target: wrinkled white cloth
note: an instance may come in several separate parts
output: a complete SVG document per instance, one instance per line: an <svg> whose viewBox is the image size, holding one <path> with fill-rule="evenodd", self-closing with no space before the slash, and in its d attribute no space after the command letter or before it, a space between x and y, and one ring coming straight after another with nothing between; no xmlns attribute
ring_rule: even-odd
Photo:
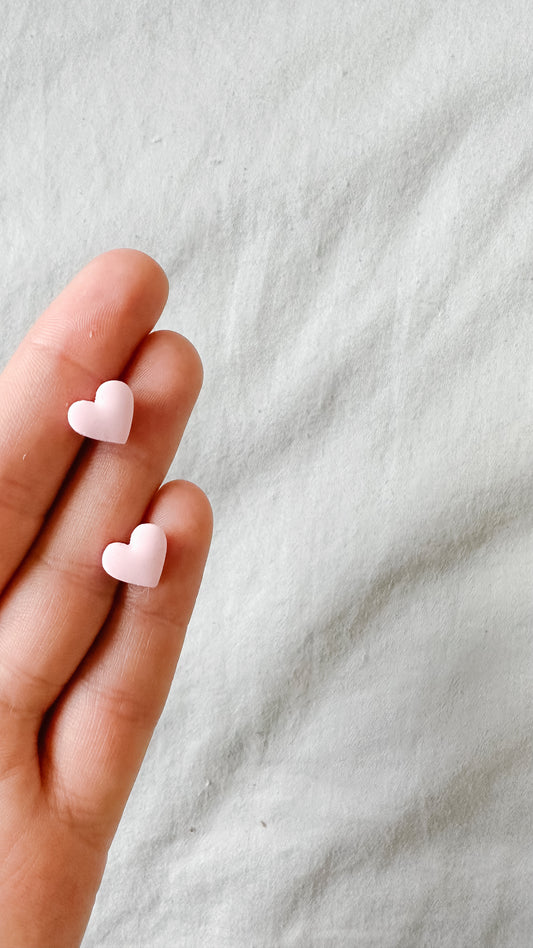
<svg viewBox="0 0 533 948"><path fill-rule="evenodd" d="M533 7L525 0L294 0L132 0L128 3L19 0L4 7L1 47L2 357L4 363L41 308L86 261L107 248L131 245L152 254L170 275L171 297L160 324L188 335L204 359L205 387L170 473L199 482L215 507L215 536L204 582L172 690L112 848L83 948L154 948L530 948L533 943L533 656L533 94Z"/></svg>

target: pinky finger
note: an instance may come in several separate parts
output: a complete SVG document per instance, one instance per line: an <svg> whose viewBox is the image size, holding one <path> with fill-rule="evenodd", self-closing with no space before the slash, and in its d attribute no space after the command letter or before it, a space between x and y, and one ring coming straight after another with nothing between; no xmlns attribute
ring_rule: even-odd
<svg viewBox="0 0 533 948"><path fill-rule="evenodd" d="M145 519L160 525L167 535L167 555L161 580L155 590L126 585L120 592L115 606L96 641L54 709L41 745L43 752L41 766L45 790L52 796L59 813L81 831L97 840L110 841L115 831L153 732L166 700L200 584L212 534L212 513L208 500L201 490L188 482L177 481L166 484L155 497Z"/></svg>

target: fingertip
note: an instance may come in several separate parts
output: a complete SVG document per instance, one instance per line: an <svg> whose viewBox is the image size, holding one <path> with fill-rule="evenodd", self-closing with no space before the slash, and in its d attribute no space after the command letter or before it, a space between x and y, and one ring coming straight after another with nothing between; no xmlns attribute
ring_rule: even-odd
<svg viewBox="0 0 533 948"><path fill-rule="evenodd" d="M136 272L139 279L151 284L158 289L159 293L165 304L168 298L169 288L169 282L166 273L160 264L150 255L140 250L132 248L117 248L105 252L95 258L93 262L100 261L106 265L116 268L117 272L125 271L128 280L132 275L132 271Z"/></svg>
<svg viewBox="0 0 533 948"><path fill-rule="evenodd" d="M169 283L166 273L153 257L139 250L128 248L119 248L107 251L92 259L75 279L88 277L92 281L98 282L110 291L120 309L132 312L141 312L144 307L160 314L168 301Z"/></svg>
<svg viewBox="0 0 533 948"><path fill-rule="evenodd" d="M184 635L197 598L211 542L213 526L213 515L211 505L205 493L193 483L181 480L168 482L159 490L145 514L144 522L157 523L164 531L168 542L164 566L157 588L149 589L128 585L123 592L123 605L129 613L135 612L161 619L165 626L176 627Z"/></svg>
<svg viewBox="0 0 533 948"><path fill-rule="evenodd" d="M191 341L184 336L180 336L182 343L183 352L187 353L187 359L189 378L193 381L197 397L200 392L203 384L204 376L204 372L202 360L198 351Z"/></svg>
<svg viewBox="0 0 533 948"><path fill-rule="evenodd" d="M84 340L87 336L95 343L104 338L112 327L121 327L124 333L131 335L131 329L142 336L151 330L159 318L168 299L169 287L168 279L163 269L153 258L141 251L130 249L114 249L96 256L78 272L65 288L52 302L35 324L31 333L53 341L56 336L60 339L75 334ZM131 328L127 330L125 318Z"/></svg>
<svg viewBox="0 0 533 948"><path fill-rule="evenodd" d="M168 377L170 386L178 387L181 399L187 395L187 401L192 400L192 405L196 400L202 387L204 374L202 362L199 353L192 343L184 336L177 332L167 329L153 331L143 343L143 355L148 355L147 366L152 372L152 358L156 355L158 364L158 374L161 379Z"/></svg>
<svg viewBox="0 0 533 948"><path fill-rule="evenodd" d="M205 492L195 484L186 480L174 480L164 484L154 499L150 514L150 518L172 534L176 542L182 547L195 548L207 551L212 538L214 518L212 506Z"/></svg>

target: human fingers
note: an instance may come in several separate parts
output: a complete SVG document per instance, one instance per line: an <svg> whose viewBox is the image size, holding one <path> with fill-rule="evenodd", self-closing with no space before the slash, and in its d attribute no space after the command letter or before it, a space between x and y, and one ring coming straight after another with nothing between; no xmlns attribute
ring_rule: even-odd
<svg viewBox="0 0 533 948"><path fill-rule="evenodd" d="M128 444L88 443L64 487L41 534L8 589L0 606L0 709L9 707L11 724L17 715L37 723L68 681L106 620L118 584L102 570L102 551L110 541L126 541L167 472L203 381L201 362L195 348L180 335L166 331L150 334L141 344L124 376L135 396L135 410Z"/></svg>
<svg viewBox="0 0 533 948"><path fill-rule="evenodd" d="M67 408L75 399L92 399L99 384L107 379L119 377L135 349L159 318L168 296L168 280L158 264L145 254L132 250L114 250L97 257L80 272L34 324L0 377L0 590L4 587L31 545L80 447L81 439L67 424Z"/></svg>

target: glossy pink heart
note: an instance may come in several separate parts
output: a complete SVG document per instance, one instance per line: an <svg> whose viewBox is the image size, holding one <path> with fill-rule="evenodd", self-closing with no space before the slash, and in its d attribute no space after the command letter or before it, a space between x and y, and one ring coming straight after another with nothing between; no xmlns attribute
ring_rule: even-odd
<svg viewBox="0 0 533 948"><path fill-rule="evenodd" d="M102 556L102 566L107 573L114 578L126 583L153 588L157 586L162 572L165 560L167 547L166 535L160 526L150 523L143 523L136 527L131 534L130 543L112 542L105 549Z"/></svg>
<svg viewBox="0 0 533 948"><path fill-rule="evenodd" d="M73 403L68 410L68 422L73 429L80 434L91 439L122 444L127 441L131 427L134 407L133 393L126 383L118 380L110 380L100 385L96 393L94 402L83 400Z"/></svg>

